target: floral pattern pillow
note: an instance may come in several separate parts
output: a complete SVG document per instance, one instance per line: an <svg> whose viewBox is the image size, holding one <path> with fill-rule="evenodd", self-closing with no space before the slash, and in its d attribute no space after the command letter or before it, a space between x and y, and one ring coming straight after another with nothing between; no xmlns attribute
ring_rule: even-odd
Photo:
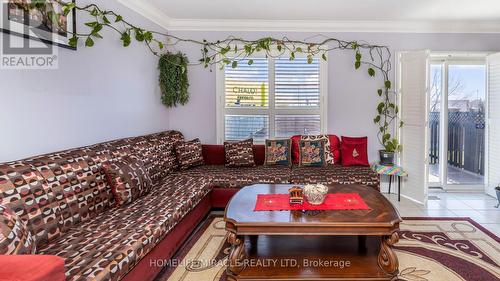
<svg viewBox="0 0 500 281"><path fill-rule="evenodd" d="M198 138L191 141L183 142L177 142L175 149L178 162L179 162L180 170L186 170L192 167L203 165L204 163L202 152L202 146L201 142Z"/></svg>
<svg viewBox="0 0 500 281"><path fill-rule="evenodd" d="M300 156L300 166L318 166L318 167L327 165L326 159L325 148L326 141L323 139L319 139L315 140L302 140L299 142Z"/></svg>
<svg viewBox="0 0 500 281"><path fill-rule="evenodd" d="M34 237L29 230L25 222L11 209L3 205L0 205L0 255L10 255L35 254L36 248Z"/></svg>
<svg viewBox="0 0 500 281"><path fill-rule="evenodd" d="M103 164L104 173L113 193L117 205L123 205L131 203L132 201L149 192L152 187L152 181L144 166L142 160L135 156L127 156L120 159L117 159Z"/></svg>
<svg viewBox="0 0 500 281"><path fill-rule="evenodd" d="M303 135L301 138L301 140L321 140L319 139L325 140L325 155L326 163L329 164L335 164L335 161L333 153L331 149L331 145L329 136L327 135Z"/></svg>
<svg viewBox="0 0 500 281"><path fill-rule="evenodd" d="M225 155L226 167L242 167L255 166L255 163L253 151L253 139L247 139L247 140L236 142L224 142Z"/></svg>
<svg viewBox="0 0 500 281"><path fill-rule="evenodd" d="M266 140L265 145L265 165L282 165L289 166L292 164L291 157L291 139L283 139L281 140Z"/></svg>

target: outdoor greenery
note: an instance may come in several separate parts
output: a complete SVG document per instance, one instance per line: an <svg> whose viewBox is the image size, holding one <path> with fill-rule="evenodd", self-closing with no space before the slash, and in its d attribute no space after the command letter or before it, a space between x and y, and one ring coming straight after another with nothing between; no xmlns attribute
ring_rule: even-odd
<svg viewBox="0 0 500 281"><path fill-rule="evenodd" d="M167 107L185 104L188 100L187 65L202 65L206 68L215 65L222 67L229 65L235 69L243 59L250 65L254 62L250 57L256 53L264 53L269 57L278 57L287 56L291 61L300 56L305 56L310 64L314 56L320 56L323 60L327 60L329 51L344 50L353 52L354 61L353 66L356 70L364 68L369 77L380 77L383 85L375 91L381 100L376 109L376 115L373 121L379 128L378 138L386 151L393 152L402 150L398 140L391 135L391 126L397 119L399 108L395 103L396 95L389 77L391 69L391 54L388 47L357 41L346 41L320 35L314 37L322 39L317 41L307 40L293 40L286 37L278 38L268 37L252 40L231 36L214 42L182 38L167 33L144 29L129 22L120 15L113 11L105 10L94 4L79 6L72 3L64 3L57 0L53 0L63 4L63 10L66 15L74 9L87 13L91 16L92 20L84 24L89 28L83 33L75 33L69 41L70 46L76 46L80 40L84 41L85 46L90 47L94 46L95 40L102 39L101 31L105 28L117 32L124 47L128 47L134 40L147 46L151 53L160 57L160 84L163 92L162 101ZM201 57L197 63L189 64L186 57L181 54L162 53L180 43L188 43L200 46L201 52ZM401 121L398 126L404 126ZM59 22L55 18L53 22Z"/></svg>

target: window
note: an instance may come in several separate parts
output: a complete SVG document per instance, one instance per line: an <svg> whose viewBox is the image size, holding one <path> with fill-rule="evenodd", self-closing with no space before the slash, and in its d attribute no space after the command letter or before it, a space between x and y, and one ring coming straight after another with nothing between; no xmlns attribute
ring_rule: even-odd
<svg viewBox="0 0 500 281"><path fill-rule="evenodd" d="M318 134L325 131L326 125L326 78L327 64L321 59L315 57L310 65L305 58L297 58L291 61L287 57L279 58L269 58L256 57L238 61L238 67L233 69L230 65L218 70L217 75L218 82L217 91L217 116L218 124L217 128L218 142L221 143L225 140L240 140L251 138L257 143L269 138L284 138L299 134Z"/></svg>

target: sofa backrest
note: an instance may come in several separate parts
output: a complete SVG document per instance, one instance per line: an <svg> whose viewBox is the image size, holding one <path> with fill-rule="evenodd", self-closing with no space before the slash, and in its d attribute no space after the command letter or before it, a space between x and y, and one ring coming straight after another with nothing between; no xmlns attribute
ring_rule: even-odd
<svg viewBox="0 0 500 281"><path fill-rule="evenodd" d="M0 203L4 204L13 209L22 219L26 221L29 228L35 236L37 245L41 245L56 238L69 229L96 216L111 206L114 201L110 188L105 179L101 169L102 163L131 154L136 154L142 158L154 184L158 183L161 179L177 169L177 164L175 154L173 150L175 143L183 139L182 134L176 131L169 131L149 135L117 140L79 148L53 153L13 162L0 164Z"/></svg>
<svg viewBox="0 0 500 281"><path fill-rule="evenodd" d="M225 165L225 154L224 145L217 145L205 144L201 147L205 165ZM253 145L253 150L254 158L256 165L263 165L265 161L265 145Z"/></svg>

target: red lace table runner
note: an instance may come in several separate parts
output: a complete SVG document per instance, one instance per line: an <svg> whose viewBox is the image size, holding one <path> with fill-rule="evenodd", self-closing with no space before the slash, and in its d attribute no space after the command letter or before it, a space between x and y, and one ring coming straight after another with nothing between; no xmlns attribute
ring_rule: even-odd
<svg viewBox="0 0 500 281"><path fill-rule="evenodd" d="M334 194L327 194L324 202L320 205L313 205L307 202L305 198L302 205L297 204L291 205L289 201L289 194L258 194L256 205L254 211L274 211L297 210L369 210L371 209L364 201L358 193L336 193Z"/></svg>

